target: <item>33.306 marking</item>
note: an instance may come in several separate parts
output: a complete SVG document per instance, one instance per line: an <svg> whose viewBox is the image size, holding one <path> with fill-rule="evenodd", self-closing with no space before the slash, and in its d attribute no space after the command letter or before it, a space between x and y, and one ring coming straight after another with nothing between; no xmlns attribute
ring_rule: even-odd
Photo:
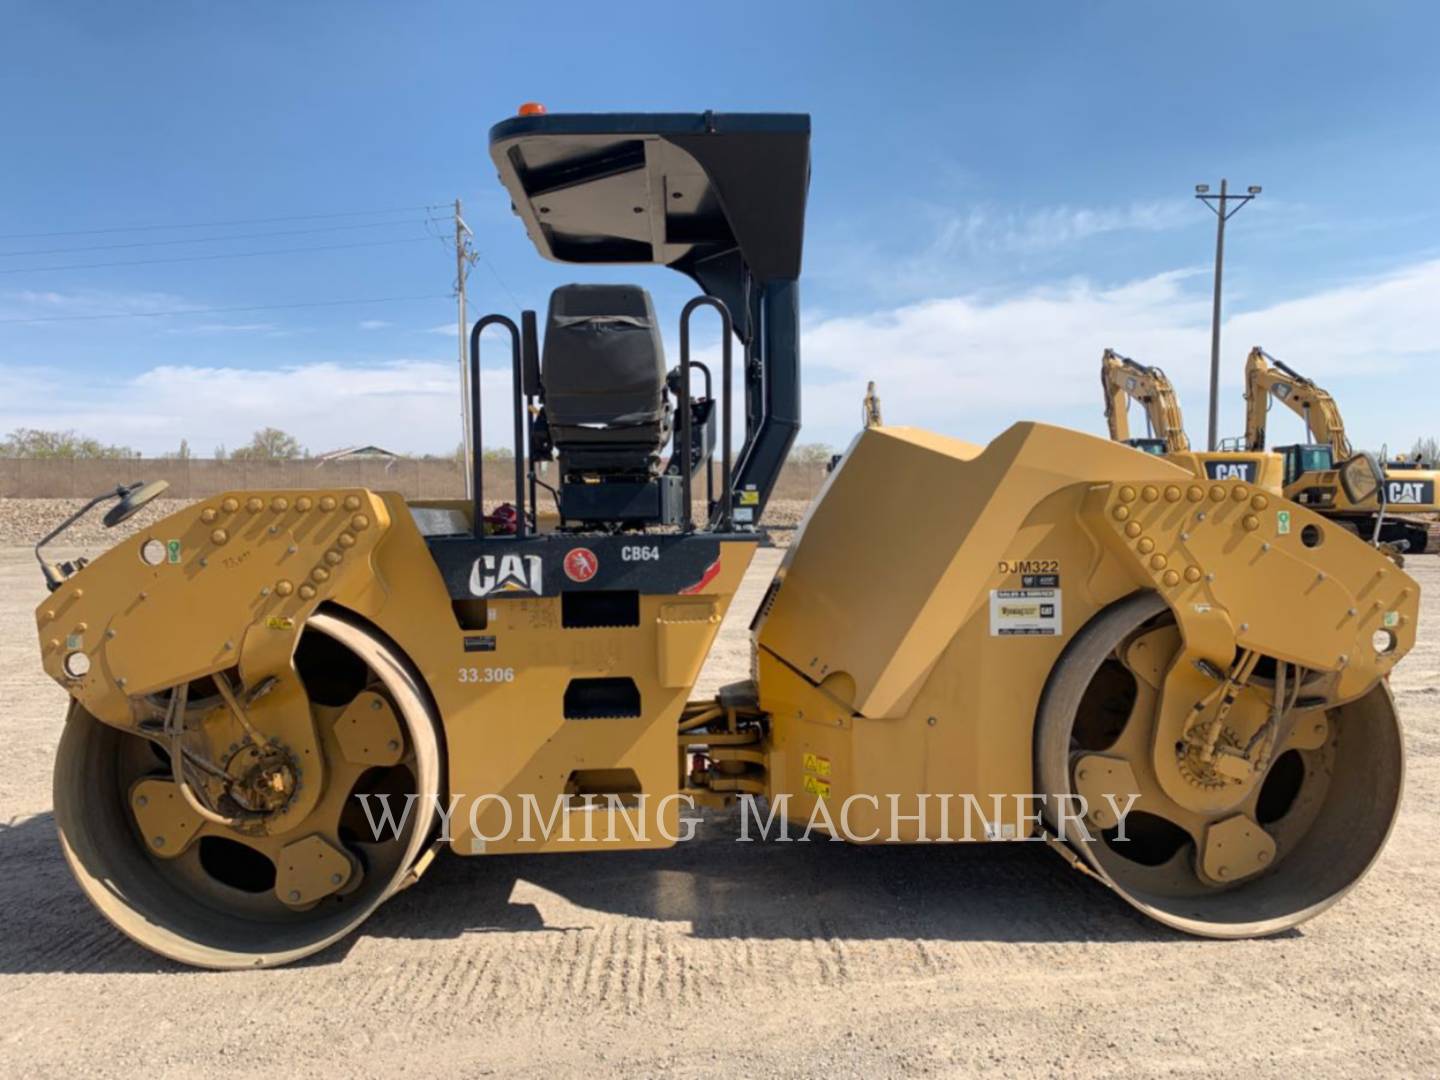
<svg viewBox="0 0 1440 1080"><path fill-rule="evenodd" d="M460 667L458 671L458 682L465 684L510 683L514 681L515 675L514 669L510 667Z"/></svg>

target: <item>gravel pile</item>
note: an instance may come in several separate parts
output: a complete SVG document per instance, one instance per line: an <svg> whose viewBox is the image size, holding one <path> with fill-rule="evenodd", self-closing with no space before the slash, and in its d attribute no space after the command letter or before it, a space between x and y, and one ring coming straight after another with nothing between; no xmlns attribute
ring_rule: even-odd
<svg viewBox="0 0 1440 1080"><path fill-rule="evenodd" d="M83 499L28 499L0 498L0 545L31 545L84 504ZM157 499L133 518L114 529L106 529L101 522L108 504L98 507L64 534L59 543L64 547L102 551L135 532L149 527L166 516L188 505L189 500ZM787 547L808 504L801 500L772 500L763 519L775 546Z"/></svg>
<svg viewBox="0 0 1440 1080"><path fill-rule="evenodd" d="M31 545L84 505L85 499L24 499L0 498L0 545ZM151 525L188 504L188 500L170 499L157 499L128 521L113 529L106 529L102 523L103 515L110 504L102 504L65 533L58 543L67 548L92 548L103 550L136 531Z"/></svg>

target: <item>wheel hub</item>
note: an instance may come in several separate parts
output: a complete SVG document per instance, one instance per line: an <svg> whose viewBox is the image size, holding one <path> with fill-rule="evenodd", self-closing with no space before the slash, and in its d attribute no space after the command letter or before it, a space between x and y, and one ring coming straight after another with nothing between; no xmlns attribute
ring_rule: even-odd
<svg viewBox="0 0 1440 1080"><path fill-rule="evenodd" d="M1236 732L1231 727L1225 727L1217 740L1214 756L1209 762L1202 760L1200 746L1195 742L1185 742L1177 745L1176 760L1180 775L1193 786L1208 791L1215 791L1232 786L1246 783L1245 779L1223 773L1216 765L1225 758L1234 757L1244 761L1243 754L1244 749Z"/></svg>
<svg viewBox="0 0 1440 1080"><path fill-rule="evenodd" d="M290 754L279 744L273 743L262 746L247 743L235 751L226 763L225 770L231 778L226 787L226 794L242 809L253 813L272 814L282 811L288 806L299 788L299 771Z"/></svg>

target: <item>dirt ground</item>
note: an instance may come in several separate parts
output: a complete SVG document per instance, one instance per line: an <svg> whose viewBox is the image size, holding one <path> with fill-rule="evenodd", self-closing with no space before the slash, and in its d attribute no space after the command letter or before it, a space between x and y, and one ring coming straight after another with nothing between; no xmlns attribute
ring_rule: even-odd
<svg viewBox="0 0 1440 1080"><path fill-rule="evenodd" d="M0 1075L27 1076L224 1074L232 1077L470 1075L885 1076L907 1074L1281 1076L1435 1075L1440 1069L1440 948L1434 931L1440 882L1440 621L1433 598L1422 610L1421 642L1394 676L1409 748L1408 786L1399 824L1379 865L1338 908L1280 938L1231 944L1188 939L1151 924L1039 844L855 849L836 844L736 844L732 818L711 816L696 841L661 853L441 860L418 886L392 901L348 941L296 968L220 974L184 970L154 957L115 933L77 892L57 848L50 811L49 772L65 695L38 672L31 614L43 587L28 550L0 547L0 909ZM747 673L745 624L781 552L763 550L703 680L709 688ZM1440 557L1410 560L1429 597L1440 595Z"/></svg>

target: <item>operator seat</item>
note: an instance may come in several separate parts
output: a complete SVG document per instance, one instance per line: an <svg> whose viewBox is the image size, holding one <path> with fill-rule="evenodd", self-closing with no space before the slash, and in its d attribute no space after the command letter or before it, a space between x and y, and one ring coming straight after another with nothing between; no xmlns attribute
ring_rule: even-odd
<svg viewBox="0 0 1440 1080"><path fill-rule="evenodd" d="M644 479L658 474L662 450L671 433L671 406L665 390L666 369L662 342L651 298L645 289L631 285L570 285L553 290L549 304L541 365L544 406L552 444L559 453L561 474Z"/></svg>

